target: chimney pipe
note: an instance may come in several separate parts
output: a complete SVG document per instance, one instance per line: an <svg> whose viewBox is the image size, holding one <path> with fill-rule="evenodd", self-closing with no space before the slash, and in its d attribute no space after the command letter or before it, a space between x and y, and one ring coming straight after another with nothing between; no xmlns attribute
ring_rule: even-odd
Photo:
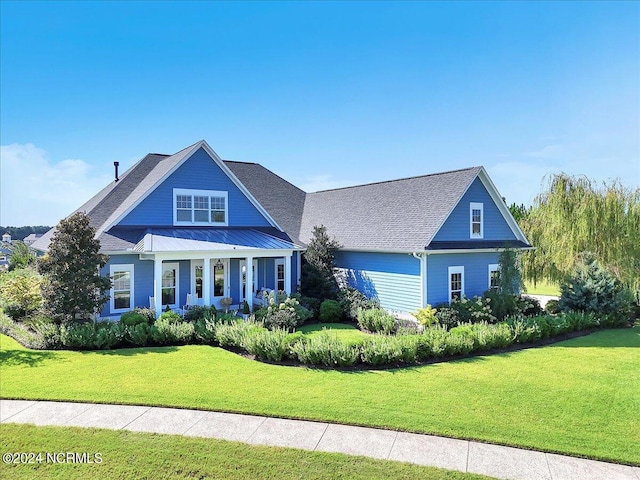
<svg viewBox="0 0 640 480"><path fill-rule="evenodd" d="M119 180L118 176L118 172L119 162L118 161L114 161L115 173L115 182L118 182Z"/></svg>

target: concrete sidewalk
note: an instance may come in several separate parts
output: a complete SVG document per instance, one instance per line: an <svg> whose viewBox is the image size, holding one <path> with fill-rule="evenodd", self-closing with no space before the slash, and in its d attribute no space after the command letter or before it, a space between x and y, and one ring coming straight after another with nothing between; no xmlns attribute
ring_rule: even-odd
<svg viewBox="0 0 640 480"><path fill-rule="evenodd" d="M0 400L0 423L27 423L39 425L90 427L214 438L254 444L296 448L314 451L335 452L437 467L465 472L477 473L504 479L533 479L566 480L573 479L640 480L640 468L475 442L402 432L324 423L214 412L156 407L14 400Z"/></svg>

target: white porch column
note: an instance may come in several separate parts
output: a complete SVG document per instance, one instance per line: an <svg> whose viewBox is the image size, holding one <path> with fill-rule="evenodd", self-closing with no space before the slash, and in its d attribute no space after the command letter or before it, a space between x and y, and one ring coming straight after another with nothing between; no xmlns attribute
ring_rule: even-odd
<svg viewBox="0 0 640 480"><path fill-rule="evenodd" d="M292 293L291 292L291 253L289 254L284 256L285 262L285 292L288 294Z"/></svg>
<svg viewBox="0 0 640 480"><path fill-rule="evenodd" d="M158 318L162 312L162 259L156 256L154 259L154 305L152 306L155 310L156 318Z"/></svg>
<svg viewBox="0 0 640 480"><path fill-rule="evenodd" d="M253 308L253 256L249 256L245 258L246 277L245 278L245 298L251 311Z"/></svg>
<svg viewBox="0 0 640 480"><path fill-rule="evenodd" d="M204 305L209 306L211 303L211 258L204 257L203 262L203 299Z"/></svg>

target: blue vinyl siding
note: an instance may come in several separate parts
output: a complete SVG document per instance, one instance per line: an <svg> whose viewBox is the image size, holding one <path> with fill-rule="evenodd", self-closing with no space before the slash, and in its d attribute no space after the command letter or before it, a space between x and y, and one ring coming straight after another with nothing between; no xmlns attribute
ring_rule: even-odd
<svg viewBox="0 0 640 480"><path fill-rule="evenodd" d="M420 261L407 254L338 251L336 255L336 265L345 275L345 279L349 285L361 291L370 298L376 298L380 301L381 307L386 309L405 312L414 311L420 308L421 292Z"/></svg>
<svg viewBox="0 0 640 480"><path fill-rule="evenodd" d="M230 283L229 287L228 294L233 300L234 305L239 305L240 297L240 259L230 259L229 263L230 267L229 278Z"/></svg>
<svg viewBox="0 0 640 480"><path fill-rule="evenodd" d="M516 238L508 224L486 189L480 179L476 178L436 235L433 240L436 241L451 241L476 240L470 238L470 203L474 202L483 203L484 224L483 229L483 240L515 240Z"/></svg>
<svg viewBox="0 0 640 480"><path fill-rule="evenodd" d="M449 286L448 267L459 266L464 266L464 295L468 298L478 295L482 295L488 288L488 264L498 264L499 253L494 252L490 253L469 253L428 255L427 264L428 275L427 280L428 298L427 303L434 305L441 303L449 303L448 290Z"/></svg>
<svg viewBox="0 0 640 480"><path fill-rule="evenodd" d="M121 221L118 225L137 226L173 226L173 188L228 191L229 226L271 226L266 219L228 177L203 149L199 149L131 212Z"/></svg>
<svg viewBox="0 0 640 480"><path fill-rule="evenodd" d="M130 264L134 265L134 306L139 307L149 307L149 296L153 296L153 261L139 260L138 255L112 255L106 265L101 270L101 275L108 276L110 271L110 265ZM107 302L100 314L103 318L120 314L111 314L110 309L110 302Z"/></svg>
<svg viewBox="0 0 640 480"><path fill-rule="evenodd" d="M190 260L182 260L177 262L179 264L179 280L178 303L178 307L183 307L186 303L186 295L191 292L191 264ZM172 261L168 261L167 263L177 263ZM153 282L152 285L153 288Z"/></svg>

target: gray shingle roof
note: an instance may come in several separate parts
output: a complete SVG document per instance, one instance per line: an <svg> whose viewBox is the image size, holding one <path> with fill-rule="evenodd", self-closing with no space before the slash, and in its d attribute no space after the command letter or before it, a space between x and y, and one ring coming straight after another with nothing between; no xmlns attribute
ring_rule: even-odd
<svg viewBox="0 0 640 480"><path fill-rule="evenodd" d="M297 244L308 244L314 225L325 225L330 236L334 237L347 249L402 251L419 251L425 249L455 206L482 169L477 167L429 175L311 193L306 193L259 164L224 160L225 165L273 219L287 233L283 235ZM173 155L149 154L121 175L119 182L112 182L95 196L75 211L85 211L90 217L104 251L123 251L135 247L144 234L144 230L122 229L112 225L185 159L205 142L198 142ZM33 243L33 248L46 251L55 227Z"/></svg>
<svg viewBox="0 0 640 480"><path fill-rule="evenodd" d="M300 243L300 228L306 193L300 189L259 164L224 160L224 163L245 186L256 199L269 213L282 229L284 229L294 242Z"/></svg>
<svg viewBox="0 0 640 480"><path fill-rule="evenodd" d="M461 170L325 191L307 194L301 228L301 241L306 243L310 240L313 227L321 224L327 227L328 234L336 239L345 249L363 249L397 251L419 251L425 249L443 223L480 171L481 166Z"/></svg>

